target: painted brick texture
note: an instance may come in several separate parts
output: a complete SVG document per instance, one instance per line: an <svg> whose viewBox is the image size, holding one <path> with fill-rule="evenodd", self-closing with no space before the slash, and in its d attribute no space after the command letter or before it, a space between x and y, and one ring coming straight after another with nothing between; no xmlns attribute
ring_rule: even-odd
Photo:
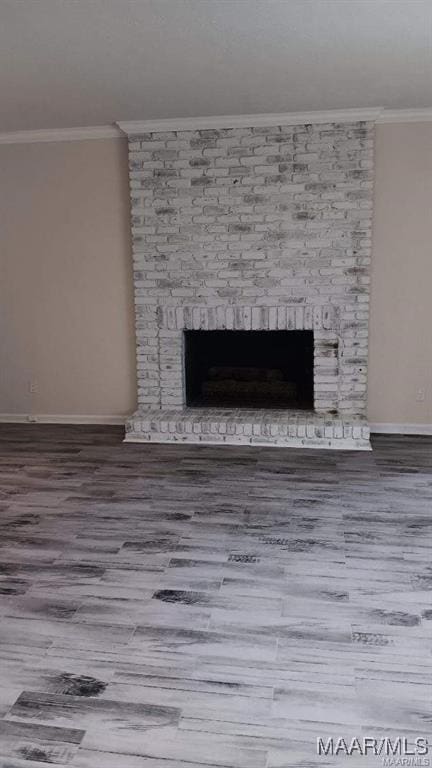
<svg viewBox="0 0 432 768"><path fill-rule="evenodd" d="M183 406L182 334L183 328L313 328L315 343L315 407L317 411L364 416L366 405L370 262L373 178L374 124L364 122L155 133L129 137L129 156L135 292L139 406L145 409Z"/></svg>

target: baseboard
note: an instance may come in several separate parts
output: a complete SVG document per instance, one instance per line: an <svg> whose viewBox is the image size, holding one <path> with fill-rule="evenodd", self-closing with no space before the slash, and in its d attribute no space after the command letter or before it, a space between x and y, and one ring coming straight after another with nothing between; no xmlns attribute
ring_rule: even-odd
<svg viewBox="0 0 432 768"><path fill-rule="evenodd" d="M409 435L432 435L432 424L401 423L372 423L370 423L370 433L394 434Z"/></svg>
<svg viewBox="0 0 432 768"><path fill-rule="evenodd" d="M105 425L119 425L123 426L128 417L109 414L100 415L88 414L37 414L15 413L0 413L0 423L30 423L53 424L72 424ZM400 423L370 422L370 433L385 434L418 435L432 435L432 424Z"/></svg>
<svg viewBox="0 0 432 768"><path fill-rule="evenodd" d="M29 423L77 425L124 425L127 417L108 414L107 415L69 414L30 414L8 413L0 413L0 423Z"/></svg>

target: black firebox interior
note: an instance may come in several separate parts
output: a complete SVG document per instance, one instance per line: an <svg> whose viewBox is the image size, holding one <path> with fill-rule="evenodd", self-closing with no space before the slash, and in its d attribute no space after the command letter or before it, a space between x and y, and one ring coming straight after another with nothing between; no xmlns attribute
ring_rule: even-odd
<svg viewBox="0 0 432 768"><path fill-rule="evenodd" d="M223 331L184 331L186 395L186 404L193 407L264 408L292 408L313 409L313 331Z"/></svg>

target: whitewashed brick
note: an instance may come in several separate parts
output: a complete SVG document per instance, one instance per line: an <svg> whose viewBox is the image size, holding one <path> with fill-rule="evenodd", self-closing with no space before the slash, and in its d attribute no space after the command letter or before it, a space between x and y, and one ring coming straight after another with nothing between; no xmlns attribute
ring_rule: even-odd
<svg viewBox="0 0 432 768"><path fill-rule="evenodd" d="M177 404L182 401L182 329L310 329L315 333L315 408L328 409L356 417L365 413L366 397L373 165L373 125L360 123L232 129L217 131L158 132L130 137L129 150L136 314L139 405ZM329 439L344 439L332 425L333 438L325 428L322 434ZM244 425L235 437L247 439ZM366 426L358 426L362 440ZM307 436L296 434L295 439L302 440ZM333 353L325 342L333 342ZM187 428L180 419L185 436Z"/></svg>

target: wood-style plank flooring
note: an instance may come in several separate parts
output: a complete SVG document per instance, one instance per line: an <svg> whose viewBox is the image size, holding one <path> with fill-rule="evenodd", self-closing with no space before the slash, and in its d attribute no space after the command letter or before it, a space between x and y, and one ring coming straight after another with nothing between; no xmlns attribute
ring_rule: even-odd
<svg viewBox="0 0 432 768"><path fill-rule="evenodd" d="M429 736L432 722L432 561L432 438L375 437L373 453L254 448L122 444L122 429L14 425L0 427L0 768L41 768L47 764L77 768L257 768L341 766L382 766L381 758L325 758L316 754L316 737Z"/></svg>

